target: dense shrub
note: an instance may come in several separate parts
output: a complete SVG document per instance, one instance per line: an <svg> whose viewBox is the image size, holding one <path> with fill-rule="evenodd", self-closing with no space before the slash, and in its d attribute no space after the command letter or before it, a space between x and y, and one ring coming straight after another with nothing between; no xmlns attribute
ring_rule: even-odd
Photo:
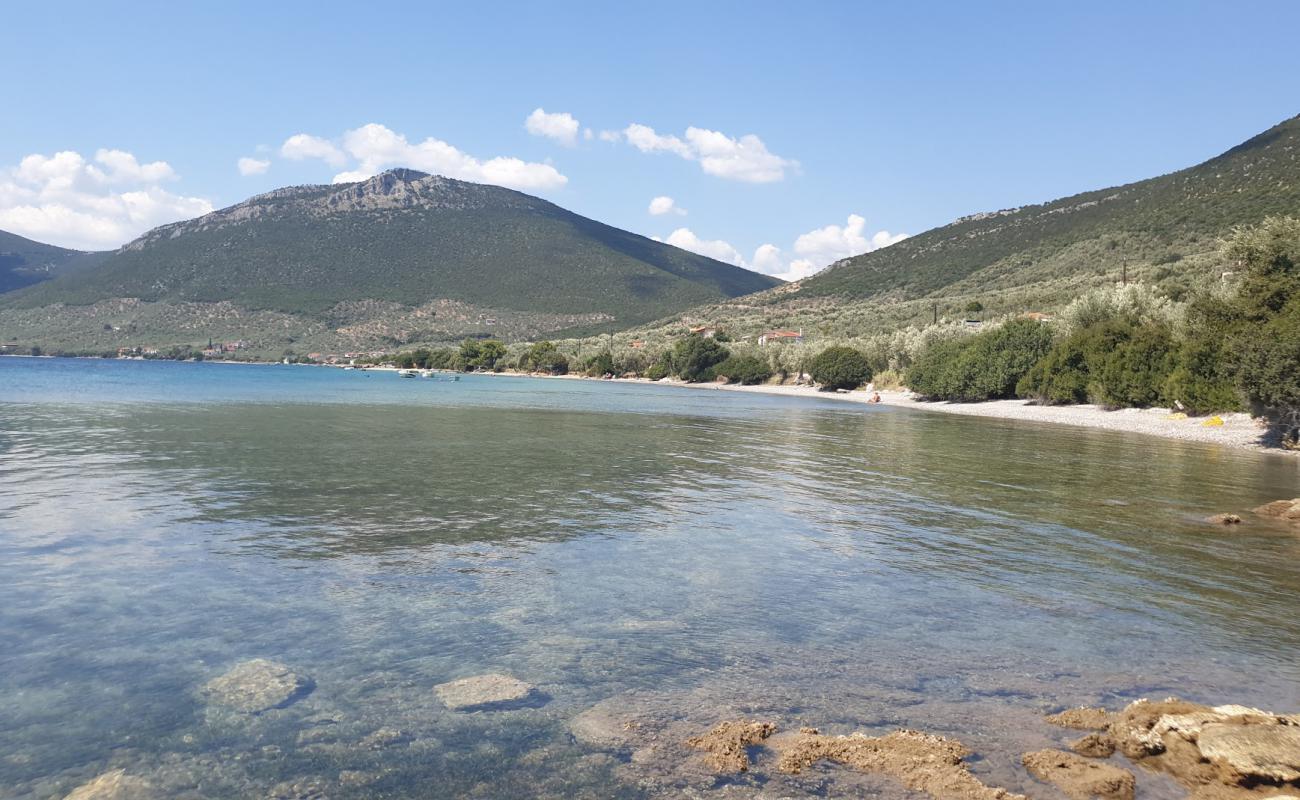
<svg viewBox="0 0 1300 800"><path fill-rule="evenodd" d="M605 350L587 359L583 364L583 373L589 377L601 377L615 374L616 368L611 351Z"/></svg>
<svg viewBox="0 0 1300 800"><path fill-rule="evenodd" d="M1185 327L1175 360L1176 364L1163 388L1163 395L1170 403L1179 402L1188 413L1199 414L1235 410L1241 407L1240 393L1234 381L1235 358L1232 342L1240 327L1240 317L1233 304L1233 298L1204 292L1188 304Z"/></svg>
<svg viewBox="0 0 1300 800"><path fill-rule="evenodd" d="M1108 407L1146 407L1159 403L1163 396L1162 391L1174 368L1174 341L1166 328L1155 325L1145 325L1131 328L1128 336L1102 357L1093 387L1093 401Z"/></svg>
<svg viewBox="0 0 1300 800"><path fill-rule="evenodd" d="M872 370L865 355L853 348L842 346L834 346L824 350L813 358L809 366L809 374L824 392L842 389L855 389L869 381L872 376Z"/></svg>
<svg viewBox="0 0 1300 800"><path fill-rule="evenodd" d="M657 381L669 376L672 374L671 358L668 353L664 353L652 364L645 370L645 377L651 380Z"/></svg>
<svg viewBox="0 0 1300 800"><path fill-rule="evenodd" d="M1300 297L1296 297L1283 312L1262 326L1257 335L1246 338L1241 342L1237 375L1238 385L1252 402L1273 412L1286 427L1292 430L1300 425Z"/></svg>
<svg viewBox="0 0 1300 800"><path fill-rule="evenodd" d="M908 374L908 385L913 391L928 398L961 401L979 401L1011 397L1015 394L1017 383L1052 347L1052 334L1048 327L1036 321L1021 319L965 339L943 343L927 350Z"/></svg>
<svg viewBox="0 0 1300 800"><path fill-rule="evenodd" d="M672 352L671 363L673 371L682 379L689 382L710 381L714 376L713 368L727 359L730 355L727 349L713 339L699 336L691 336L677 342Z"/></svg>
<svg viewBox="0 0 1300 800"><path fill-rule="evenodd" d="M1175 365L1175 342L1167 328L1157 324L1137 324L1127 319L1110 319L1077 331L1056 344L1025 376L1017 385L1017 394L1051 404L1094 402L1108 407L1147 406L1160 402Z"/></svg>
<svg viewBox="0 0 1300 800"><path fill-rule="evenodd" d="M525 370L543 372L553 375L562 375L567 373L569 369L568 359L559 352L555 344L549 341L542 341L532 345L520 358L520 367Z"/></svg>
<svg viewBox="0 0 1300 800"><path fill-rule="evenodd" d="M715 376L726 377L730 382L751 385L762 383L769 379L772 373L767 361L752 355L732 355L713 369Z"/></svg>

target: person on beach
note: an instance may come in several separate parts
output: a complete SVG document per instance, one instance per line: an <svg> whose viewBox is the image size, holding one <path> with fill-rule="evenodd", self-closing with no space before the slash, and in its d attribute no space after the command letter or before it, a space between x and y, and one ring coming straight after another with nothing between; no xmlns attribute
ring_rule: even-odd
<svg viewBox="0 0 1300 800"><path fill-rule="evenodd" d="M878 403L882 402L881 396L878 391L873 393L868 402L871 403Z"/></svg>

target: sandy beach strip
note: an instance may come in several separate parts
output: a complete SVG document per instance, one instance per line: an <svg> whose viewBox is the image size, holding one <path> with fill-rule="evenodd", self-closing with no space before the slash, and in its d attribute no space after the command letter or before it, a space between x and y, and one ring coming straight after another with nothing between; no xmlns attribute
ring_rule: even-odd
<svg viewBox="0 0 1300 800"><path fill-rule="evenodd" d="M1278 454L1296 455L1300 453L1265 444L1266 424L1245 413L1217 414L1223 425L1205 425L1211 417L1171 418L1171 409L1159 408L1108 410L1095 405L1042 406L1023 400L997 400L974 403L927 402L901 391L880 391L882 405L932 412L1067 425L1157 436L1184 441L1216 444ZM699 384L703 388L868 403L872 393L861 390L850 392L822 392L810 386L774 385L741 386L737 385Z"/></svg>

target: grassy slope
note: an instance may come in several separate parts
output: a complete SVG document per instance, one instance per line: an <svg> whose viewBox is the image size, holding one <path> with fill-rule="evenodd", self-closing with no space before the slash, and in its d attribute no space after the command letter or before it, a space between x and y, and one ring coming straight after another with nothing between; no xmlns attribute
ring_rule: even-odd
<svg viewBox="0 0 1300 800"><path fill-rule="evenodd" d="M504 189L459 185L473 196L470 207L367 210L323 215L273 211L236 224L218 226L189 225L181 236L155 236L141 248L121 250L93 273L50 282L0 300L0 307L33 308L60 302L82 306L118 296L176 303L230 301L242 308L299 314L319 319L341 301L380 300L415 306L441 297L492 308L552 314L607 314L626 324L650 320L696 304L766 289L775 283L772 279L653 241L573 214L544 201ZM302 191L324 197L332 187L314 187Z"/></svg>
<svg viewBox="0 0 1300 800"><path fill-rule="evenodd" d="M86 253L37 242L8 232L0 231L0 293L9 292L50 279L60 274L90 267L105 256L100 253Z"/></svg>
<svg viewBox="0 0 1300 800"><path fill-rule="evenodd" d="M1270 214L1300 214L1300 117L1295 117L1200 165L1171 174L1115 188L1103 189L1005 213L978 215L920 235L888 248L849 259L804 282L794 296L884 297L915 298L951 289L1000 288L1068 278L1082 271L1107 272L1128 264L1176 263L1184 257L1212 249L1215 239L1237 224L1254 222Z"/></svg>

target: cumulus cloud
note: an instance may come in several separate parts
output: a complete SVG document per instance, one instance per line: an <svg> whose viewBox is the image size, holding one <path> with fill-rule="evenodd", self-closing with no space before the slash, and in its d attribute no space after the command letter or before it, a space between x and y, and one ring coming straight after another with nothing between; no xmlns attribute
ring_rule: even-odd
<svg viewBox="0 0 1300 800"><path fill-rule="evenodd" d="M906 238L907 234L893 234L883 230L867 236L865 232L865 218L852 213L844 226L830 225L805 233L796 238L792 249L794 257L790 257L779 247L770 243L760 245L749 260L744 259L738 249L724 240L704 240L687 228L679 228L669 235L665 241L681 248L789 281L802 279L818 272L834 262L891 245Z"/></svg>
<svg viewBox="0 0 1300 800"><path fill-rule="evenodd" d="M525 128L532 135L549 138L567 146L575 146L580 126L578 121L570 113L546 113L543 108L539 107L532 112L525 120Z"/></svg>
<svg viewBox="0 0 1300 800"><path fill-rule="evenodd" d="M606 142L619 142L622 138L622 132L613 130L602 130L597 134L597 138L601 141Z"/></svg>
<svg viewBox="0 0 1300 800"><path fill-rule="evenodd" d="M684 159L698 162L705 173L726 179L752 183L767 183L783 180L788 171L798 170L798 162L778 156L770 152L758 136L750 134L735 138L718 131L688 126L683 139L670 134L661 134L644 124L632 123L621 132L621 137L616 133L612 140L622 138L643 153L671 153Z"/></svg>
<svg viewBox="0 0 1300 800"><path fill-rule="evenodd" d="M237 166L240 174L244 176L259 175L267 172L271 163L269 160L258 159L250 157L242 157L238 159Z"/></svg>
<svg viewBox="0 0 1300 800"><path fill-rule="evenodd" d="M685 216L688 211L677 206L675 201L672 197L666 196L657 196L652 199L649 204L648 209L649 214L656 216L660 216L670 214Z"/></svg>
<svg viewBox="0 0 1300 800"><path fill-rule="evenodd" d="M26 156L16 166L0 170L0 228L39 241L82 250L114 248L159 225L208 213L214 208L208 199L173 194L159 184L178 178L172 167L162 160L141 164L133 154L120 150L100 148L91 160L74 151L62 151L50 156L35 154Z"/></svg>
<svg viewBox="0 0 1300 800"><path fill-rule="evenodd" d="M363 180L391 167L406 167L459 179L521 189L553 189L565 185L568 179L551 165L506 156L480 160L443 141L430 137L416 143L380 124L371 123L345 133L338 144L307 134L299 134L287 139L280 151L287 157L318 158L336 167L351 166L335 175L332 182L341 183ZM303 155L288 156L290 152ZM304 155L309 150L316 154Z"/></svg>
<svg viewBox="0 0 1300 800"><path fill-rule="evenodd" d="M738 266L747 266L743 257L731 244L723 240L705 240L700 238L688 228L684 227L675 230L664 240L669 244L692 252Z"/></svg>
<svg viewBox="0 0 1300 800"><path fill-rule="evenodd" d="M343 166L347 161L347 156L329 140L304 133L291 136L281 145L280 152L283 157L293 160L320 159L337 168Z"/></svg>

